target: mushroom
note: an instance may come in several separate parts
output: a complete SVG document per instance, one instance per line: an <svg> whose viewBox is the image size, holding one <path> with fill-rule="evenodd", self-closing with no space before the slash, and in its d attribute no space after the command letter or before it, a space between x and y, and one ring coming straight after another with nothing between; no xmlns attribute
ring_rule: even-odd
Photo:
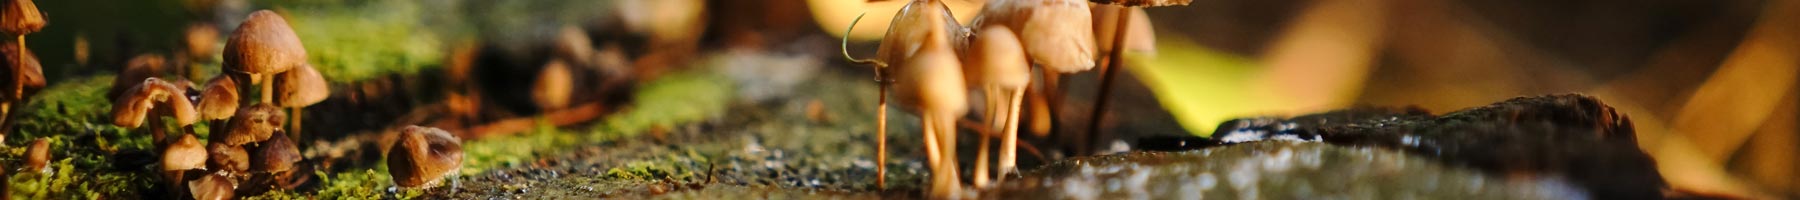
<svg viewBox="0 0 1800 200"><path fill-rule="evenodd" d="M165 69L164 64L166 60L163 56L155 54L140 54L128 60L126 64L122 66L114 80L113 87L107 92L107 99L117 100L121 94L137 84L142 83L144 79L161 76Z"/></svg>
<svg viewBox="0 0 1800 200"><path fill-rule="evenodd" d="M25 153L26 161L26 171L45 173L51 172L48 166L50 161L49 142L48 138L40 138L35 140L30 144Z"/></svg>
<svg viewBox="0 0 1800 200"><path fill-rule="evenodd" d="M1012 29L1018 36L1031 62L1053 72L1064 73L1074 73L1088 70L1094 66L1094 52L1095 40L1092 30L1092 18L1088 3L1078 0L1034 0L1030 1L993 1L985 5L973 23L978 27L1001 25Z"/></svg>
<svg viewBox="0 0 1800 200"><path fill-rule="evenodd" d="M188 171L204 170L207 157L206 151L199 141L193 134L182 134L180 137L166 145L162 152L160 166L169 187L177 191L181 191L184 184ZM170 194L178 196L186 193L175 192Z"/></svg>
<svg viewBox="0 0 1800 200"><path fill-rule="evenodd" d="M933 165L932 178L929 195L938 198L953 198L960 186L956 156L956 120L967 112L966 92L959 60L950 45L948 32L934 26L921 42L923 43L917 54L909 58L898 69L896 91L901 104L919 114L922 119L928 158Z"/></svg>
<svg viewBox="0 0 1800 200"><path fill-rule="evenodd" d="M295 167L295 163L303 159L294 142L287 137L270 137L269 139L258 143L251 151L250 161L250 172L255 176L264 178L253 178L273 181L274 185L283 187Z"/></svg>
<svg viewBox="0 0 1800 200"><path fill-rule="evenodd" d="M248 152L240 146L229 145L218 142L210 142L207 146L206 151L207 155L206 168L230 175L242 173L248 171L250 162Z"/></svg>
<svg viewBox="0 0 1800 200"><path fill-rule="evenodd" d="M268 104L258 104L247 107L240 108L228 123L229 131L225 132L222 140L225 145L238 146L267 140L280 130L287 117L277 108Z"/></svg>
<svg viewBox="0 0 1800 200"><path fill-rule="evenodd" d="M229 130L224 120L230 119L236 113L239 108L239 98L237 82L229 76L220 75L208 80L199 94L197 109L202 120L208 120L211 129L212 137L209 141L217 142Z"/></svg>
<svg viewBox="0 0 1800 200"><path fill-rule="evenodd" d="M588 36L586 32L578 27L565 25L560 31L554 49L554 56L573 62L574 65L586 67L591 65L595 49L592 44L592 40Z"/></svg>
<svg viewBox="0 0 1800 200"><path fill-rule="evenodd" d="M297 36L284 18L270 10L259 10L252 13L236 28L228 39L223 54L225 72L245 77L249 84L261 84L261 102L271 102L273 94L272 85L269 80L276 74L290 70L305 63L307 59L306 51Z"/></svg>
<svg viewBox="0 0 1800 200"><path fill-rule="evenodd" d="M568 106L573 88L573 79L568 65L560 59L553 59L544 66L533 86L532 98L539 108L546 112L563 109Z"/></svg>
<svg viewBox="0 0 1800 200"><path fill-rule="evenodd" d="M963 65L964 77L971 87L979 85L985 95L984 121L990 125L990 133L996 134L981 137L974 177L976 187L987 187L988 151L989 137L1002 137L999 159L1000 176L1010 173L1015 165L1018 121L1023 94L1030 81L1031 70L1021 44L1012 31L1002 26L987 26L979 30L964 55Z"/></svg>
<svg viewBox="0 0 1800 200"><path fill-rule="evenodd" d="M38 64L34 55L30 55L25 43L24 36L42 30L46 23L44 17L39 11L34 2L30 0L11 0L6 2L0 13L0 30L15 37L16 49L11 52L4 52L10 56L15 56L9 63L15 67L11 67L11 82L21 82L25 80L38 79L38 87L41 87L41 69L36 69ZM8 92L7 97L23 97L29 95L22 95L25 84L8 83L11 87L5 88ZM8 98L9 101L0 102L0 115L10 116L10 106L14 101ZM33 66L30 70L19 69L24 66Z"/></svg>
<svg viewBox="0 0 1800 200"><path fill-rule="evenodd" d="M212 62L217 51L215 46L219 37L219 33L217 27L210 23L193 23L186 27L184 40L185 52L187 54L188 66L181 66L182 69L180 75L187 77L202 77L199 68L198 64Z"/></svg>
<svg viewBox="0 0 1800 200"><path fill-rule="evenodd" d="M12 104L24 103L40 89L44 87L46 83L42 73L41 64L32 52L19 46L11 45L0 45L0 58L5 58L4 69L0 69L0 78L5 78L0 84L0 89L6 89L0 92L0 126L10 126L13 115L11 108ZM10 128L0 128L0 142L4 142L4 133L10 132Z"/></svg>
<svg viewBox="0 0 1800 200"><path fill-rule="evenodd" d="M1095 8L1096 11L1111 10L1102 16L1096 16L1093 20L1110 20L1114 22L1096 22L1113 29L1109 30L1093 29L1099 32L1110 32L1110 38L1096 38L1100 40L1111 40L1107 44L1109 50L1102 50L1108 53L1105 60L1107 63L1100 75L1100 89L1090 114L1086 138L1079 141L1093 142L1097 140L1105 111L1109 102L1111 90L1117 71L1124 67L1124 53L1128 50L1148 51L1153 53L1154 47L1153 34L1150 27L1148 17L1143 15L1140 6L1161 6L1186 5L1190 0L1095 0L1096 3L1111 3L1117 6L1099 6L1108 8ZM1092 149L1082 148L1083 154ZM1089 146L1084 143L1083 147Z"/></svg>
<svg viewBox="0 0 1800 200"><path fill-rule="evenodd" d="M428 127L414 126L407 126L400 130L400 136L388 152L387 161L389 172L397 186L411 188L429 188L438 185L443 177L456 175L462 163L463 155L460 139L441 129Z"/></svg>
<svg viewBox="0 0 1800 200"><path fill-rule="evenodd" d="M275 105L291 109L289 118L291 127L287 131L294 137L301 135L302 115L303 108L325 100L329 95L329 86L322 75L309 64L303 64L298 68L282 73L274 80L277 91Z"/></svg>
<svg viewBox="0 0 1800 200"><path fill-rule="evenodd" d="M236 182L225 175L217 173L212 173L194 180L186 182L189 194L196 200L224 200L235 199Z"/></svg>
<svg viewBox="0 0 1800 200"><path fill-rule="evenodd" d="M876 79L879 86L877 117L877 187L885 187L886 149L886 114L888 90L893 84L892 75L896 70L894 66L903 66L907 60L919 52L927 37L934 32L944 32L936 34L946 38L945 42L952 46L961 46L961 41L967 33L954 18L948 7L938 0L914 0L897 12L892 20L885 36L878 48L877 57L873 60L856 59L850 56L847 50L847 37L840 48L845 48L844 56L854 63L872 65L876 70ZM845 32L853 31L856 21L860 21L860 15Z"/></svg>
<svg viewBox="0 0 1800 200"><path fill-rule="evenodd" d="M186 97L186 91L175 85L157 78L147 78L141 83L128 90L119 97L113 106L113 124L127 128L136 128L142 126L147 119L150 123L150 127L153 140L158 144L164 144L164 130L161 116L172 116L179 127L190 125L198 120L198 116L192 104Z"/></svg>

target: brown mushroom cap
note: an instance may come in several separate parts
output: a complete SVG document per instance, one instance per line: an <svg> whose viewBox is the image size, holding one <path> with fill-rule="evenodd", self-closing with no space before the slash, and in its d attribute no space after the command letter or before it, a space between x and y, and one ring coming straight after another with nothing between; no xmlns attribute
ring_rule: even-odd
<svg viewBox="0 0 1800 200"><path fill-rule="evenodd" d="M236 113L239 107L239 103L238 84L232 77L220 75L213 78L207 82L201 91L197 109L200 113L201 119L208 120L218 120L230 118Z"/></svg>
<svg viewBox="0 0 1800 200"><path fill-rule="evenodd" d="M573 91L573 81L572 74L567 64L559 59L554 59L544 66L534 84L532 96L534 101L541 109L548 110L560 109L566 107L569 103L571 94Z"/></svg>
<svg viewBox="0 0 1800 200"><path fill-rule="evenodd" d="M329 87L322 75L309 64L302 64L301 67L278 74L275 83L275 104L280 107L295 108L308 106L322 101L329 97Z"/></svg>
<svg viewBox="0 0 1800 200"><path fill-rule="evenodd" d="M397 186L405 187L430 187L436 185L445 176L453 174L461 167L463 157L459 139L443 130L435 128L415 126L407 126L400 131L400 137L391 148L387 157L389 171Z"/></svg>
<svg viewBox="0 0 1800 200"><path fill-rule="evenodd" d="M185 32L184 43L189 58L198 61L207 60L211 60L217 51L215 45L219 37L219 33L217 27L210 23L194 23L186 27Z"/></svg>
<svg viewBox="0 0 1800 200"><path fill-rule="evenodd" d="M25 35L40 31L46 24L44 17L39 11L34 2L30 0L11 0L5 2L3 13L3 18L0 18L0 31L3 31L11 36Z"/></svg>
<svg viewBox="0 0 1800 200"><path fill-rule="evenodd" d="M231 179L222 174L212 173L195 180L188 181L187 186L191 196L197 200L227 200L235 198L235 189L237 184Z"/></svg>
<svg viewBox="0 0 1800 200"><path fill-rule="evenodd" d="M113 124L128 128L135 128L141 126L147 117L154 117L166 115L174 117L178 125L184 126L192 124L199 120L193 105L186 97L186 90L175 85L157 78L147 78L140 84L129 89L118 98L113 106ZM153 108L163 107L159 113L152 113Z"/></svg>
<svg viewBox="0 0 1800 200"><path fill-rule="evenodd" d="M224 144L235 146L267 140L276 132L281 129L286 120L287 115L278 108L267 104L257 104L252 106L240 108L228 122L230 129L226 134L223 140Z"/></svg>
<svg viewBox="0 0 1800 200"><path fill-rule="evenodd" d="M885 37L878 48L877 59L891 66L902 66L907 59L912 57L919 52L927 34L933 32L943 32L951 47L961 47L968 32L955 20L948 7L940 1L913 1L899 11L891 22Z"/></svg>
<svg viewBox="0 0 1800 200"><path fill-rule="evenodd" d="M206 168L232 173L239 173L248 171L250 162L248 152L241 146L228 145L218 142L213 142L207 145L207 157Z"/></svg>
<svg viewBox="0 0 1800 200"><path fill-rule="evenodd" d="M47 170L48 164L50 161L49 140L46 138L38 138L30 144L26 151L26 168L30 171L42 171Z"/></svg>
<svg viewBox="0 0 1800 200"><path fill-rule="evenodd" d="M295 163L302 159L295 143L287 137L283 136L276 136L264 141L252 148L252 153L250 166L251 172L284 172L293 169Z"/></svg>
<svg viewBox="0 0 1800 200"><path fill-rule="evenodd" d="M163 56L155 54L140 54L127 61L114 80L113 87L109 91L107 95L109 99L117 100L121 94L136 84L140 84L147 78L157 77L164 72L166 60Z"/></svg>
<svg viewBox="0 0 1800 200"><path fill-rule="evenodd" d="M12 40L7 40L0 49L0 58L4 58L4 63L0 63L0 66L5 66L4 69L0 69L0 79L5 79L5 81L0 81L0 86L4 86L5 89L20 88L20 91L4 91L0 96L0 100L17 101L27 98L46 85L46 81L42 74L42 66L38 59L33 52L28 49L22 49L18 48L17 42ZM15 65L18 61L22 61L23 65ZM21 49L23 52L24 57L19 57ZM20 78L16 80L12 79Z"/></svg>
<svg viewBox="0 0 1800 200"><path fill-rule="evenodd" d="M233 32L229 38L223 53L224 61L223 65L228 69L250 74L271 74L283 72L305 63L307 58L307 54L299 39L285 19L278 14L268 10L260 10L252 13ZM251 83L261 83L258 79L252 78Z"/></svg>
<svg viewBox="0 0 1800 200"><path fill-rule="evenodd" d="M935 34L929 34L922 49L918 54L904 62L906 64L897 69L898 81L895 86L896 94L900 103L922 114L946 114L959 115L968 111L966 86L963 77L960 63L953 51L947 46L947 39Z"/></svg>
<svg viewBox="0 0 1800 200"><path fill-rule="evenodd" d="M206 150L204 147L193 134L183 134L179 138L165 148L162 154L161 163L161 170L168 171L200 169L205 169L205 163L208 159Z"/></svg>
<svg viewBox="0 0 1800 200"><path fill-rule="evenodd" d="M1031 72L1021 45L1016 36L1007 28L999 26L988 26L978 31L964 57L963 66L965 79L972 85L990 85L1011 88L1024 87L1029 83Z"/></svg>
<svg viewBox="0 0 1800 200"><path fill-rule="evenodd" d="M1063 73L1072 73L1088 70L1095 65L1095 39L1092 29L1092 15L1087 2L1076 0L1042 0L1040 1L997 1L985 5L981 15L977 16L975 24L979 27L994 25L1003 25L1013 29L1020 38L1027 55L1034 64L1043 66L1052 71Z"/></svg>

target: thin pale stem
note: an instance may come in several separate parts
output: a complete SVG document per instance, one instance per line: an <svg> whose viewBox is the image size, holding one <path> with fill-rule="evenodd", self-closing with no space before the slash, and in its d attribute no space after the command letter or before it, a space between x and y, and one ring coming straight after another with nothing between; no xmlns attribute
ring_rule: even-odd
<svg viewBox="0 0 1800 200"><path fill-rule="evenodd" d="M887 101L886 97L888 92L888 88L886 83L878 83L879 91L877 115L877 164L877 177L876 182L878 188L885 189L885 181L887 161L887 138L886 134L887 126L886 114L887 110Z"/></svg>
<svg viewBox="0 0 1800 200"><path fill-rule="evenodd" d="M1020 111L1025 89L1024 87L1020 87L1012 89L1009 100L1009 105L1006 111L1005 125L1000 133L1002 137L1001 143L999 166L998 181L1004 181L1006 176L1015 170L1018 146L1018 130L1021 112Z"/></svg>
<svg viewBox="0 0 1800 200"><path fill-rule="evenodd" d="M272 103L273 97L273 75L252 75L255 76L264 76L260 83L261 87L261 97L260 101L263 103Z"/></svg>

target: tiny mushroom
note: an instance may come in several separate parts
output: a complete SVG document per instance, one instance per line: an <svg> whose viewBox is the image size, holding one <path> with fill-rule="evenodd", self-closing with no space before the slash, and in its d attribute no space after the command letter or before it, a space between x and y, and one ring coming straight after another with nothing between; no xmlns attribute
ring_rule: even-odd
<svg viewBox="0 0 1800 200"><path fill-rule="evenodd" d="M48 165L50 161L49 140L46 138L41 138L34 140L26 151L26 171L45 173L50 171Z"/></svg>
<svg viewBox="0 0 1800 200"><path fill-rule="evenodd" d="M1092 16L1088 3L1080 0L1036 0L1032 1L996 1L986 4L973 23L978 27L1001 25L1010 28L1017 34L1031 62L1053 72L1064 73L1074 73L1088 70L1094 66L1095 48L1096 43L1092 29Z"/></svg>
<svg viewBox="0 0 1800 200"><path fill-rule="evenodd" d="M287 117L280 109L268 104L258 104L247 107L240 108L227 124L229 128L222 140L225 145L238 146L267 140L280 130Z"/></svg>
<svg viewBox="0 0 1800 200"><path fill-rule="evenodd" d="M886 114L888 90L892 85L896 69L905 65L908 60L923 50L922 46L933 35L944 38L948 46L960 46L968 33L954 18L948 6L938 0L913 0L897 12L891 21L885 37L878 46L875 60L867 61L851 59L856 62L873 64L876 69L876 78L879 85L877 117L877 163L886 163ZM877 164L877 187L885 187L886 164ZM847 51L845 57L849 57Z"/></svg>
<svg viewBox="0 0 1800 200"><path fill-rule="evenodd" d="M248 171L250 162L248 153L242 146L227 145L223 143L216 142L212 142L207 145L207 157L206 168L219 172L232 175L243 173Z"/></svg>
<svg viewBox="0 0 1800 200"><path fill-rule="evenodd" d="M462 165L463 155L460 139L441 129L428 127L414 126L409 126L402 129L398 140L392 146L387 156L388 170L397 186L411 188L429 188L438 185L443 177L455 175Z"/></svg>
<svg viewBox="0 0 1800 200"><path fill-rule="evenodd" d="M223 66L227 72L245 77L249 84L261 84L261 102L271 102L273 90L270 79L275 75L305 64L307 57L306 50L286 20L277 13L267 10L260 10L252 13L233 32L228 39L223 54Z"/></svg>
<svg viewBox="0 0 1800 200"><path fill-rule="evenodd" d="M287 117L293 121L287 124L293 126L286 130L294 136L300 135L303 108L320 102L329 97L329 87L323 76L309 64L303 64L296 68L280 74L274 81L276 86L275 105L291 109L290 116Z"/></svg>
<svg viewBox="0 0 1800 200"><path fill-rule="evenodd" d="M27 49L12 45L4 45L0 50L1 58L5 58L4 69L0 69L0 89L5 90L0 92L0 124L7 124L12 116L12 106L26 101L47 83L42 75L42 66L35 54ZM4 141L5 130L0 130L0 142Z"/></svg>
<svg viewBox="0 0 1800 200"><path fill-rule="evenodd" d="M223 120L229 119L239 110L239 96L237 82L229 76L222 76L216 76L206 82L199 95L197 109L202 120L208 120L212 132L213 138L219 138L224 135L225 130L229 130Z"/></svg>
<svg viewBox="0 0 1800 200"><path fill-rule="evenodd" d="M294 142L286 137L270 137L269 139L259 143L253 148L250 159L250 172L260 175L266 175L280 179L284 179L295 168L295 164L301 160L302 158Z"/></svg>
<svg viewBox="0 0 1800 200"><path fill-rule="evenodd" d="M533 86L532 98L539 108L545 112L563 109L569 105L570 99L573 92L573 80L568 64L559 59L554 59L544 66Z"/></svg>
<svg viewBox="0 0 1800 200"><path fill-rule="evenodd" d="M922 119L928 159L932 165L932 179L928 195L937 198L954 198L960 188L960 184L956 154L956 120L968 111L965 83L960 62L949 45L948 37L942 32L935 31L927 35L919 52L898 68L896 91L901 104L916 112Z"/></svg>
<svg viewBox="0 0 1800 200"><path fill-rule="evenodd" d="M980 29L965 54L963 62L964 78L972 88L978 86L984 93L985 103L983 114L991 135L981 137L974 177L976 187L987 187L989 137L1002 137L999 159L1000 176L1009 173L1015 165L1017 136L1017 123L1024 92L1030 82L1031 69L1027 64L1022 45L1012 31L1002 26L988 26Z"/></svg>
<svg viewBox="0 0 1800 200"><path fill-rule="evenodd" d="M160 161L160 168L167 182L168 186L176 191L180 191L186 181L189 171L204 170L207 157L206 151L199 141L193 134L183 134L178 138L173 140L163 149ZM169 194L178 196L186 193L176 192Z"/></svg>
<svg viewBox="0 0 1800 200"><path fill-rule="evenodd" d="M224 200L235 199L236 182L223 174L213 173L187 182L187 186L190 196L197 200Z"/></svg>
<svg viewBox="0 0 1800 200"><path fill-rule="evenodd" d="M186 90L176 85L157 78L147 78L141 83L126 91L115 101L112 112L114 125L129 128L136 128L142 126L147 119L150 123L150 127L153 141L160 145L165 143L161 116L172 116L179 127L194 124L198 119L197 111L186 97Z"/></svg>

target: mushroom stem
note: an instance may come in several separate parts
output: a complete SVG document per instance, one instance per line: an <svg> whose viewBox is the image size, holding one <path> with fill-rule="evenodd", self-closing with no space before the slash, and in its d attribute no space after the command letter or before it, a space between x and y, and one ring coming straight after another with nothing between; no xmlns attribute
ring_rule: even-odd
<svg viewBox="0 0 1800 200"><path fill-rule="evenodd" d="M1112 44L1110 52L1104 59L1106 64L1101 73L1101 84L1092 111L1091 109L1087 133L1082 142L1083 146L1091 146L1098 138L1103 118L1103 114L1109 102L1110 89L1114 83L1117 72L1123 67L1124 60L1122 47L1128 34L1125 34L1131 24L1129 22L1136 9L1131 9L1127 7L1119 7L1118 20ZM1091 149L1083 148L1084 153L1091 153Z"/></svg>
<svg viewBox="0 0 1800 200"><path fill-rule="evenodd" d="M4 136L11 132L10 127L6 125L11 122L11 109L12 101L5 101L0 103L0 145L4 145L5 138Z"/></svg>
<svg viewBox="0 0 1800 200"><path fill-rule="evenodd" d="M1005 176L1015 171L1018 143L1018 129L1021 112L1021 107L1025 89L1024 87L1012 88L1009 95L1009 107L1005 109L1006 115L1003 121L1004 127L1001 131L1002 136L998 166L997 182L1003 181Z"/></svg>
<svg viewBox="0 0 1800 200"><path fill-rule="evenodd" d="M299 107L291 108L291 110L289 119L290 119L289 125L291 130L287 132L291 135L286 136L297 141L302 141L300 136L302 136L301 132L302 113L303 109Z"/></svg>
<svg viewBox="0 0 1800 200"><path fill-rule="evenodd" d="M164 140L166 139L165 131L163 125L163 121L159 115L150 115L147 120L149 128L151 132L152 140L153 144L159 149L164 148L165 144Z"/></svg>
<svg viewBox="0 0 1800 200"><path fill-rule="evenodd" d="M261 89L260 91L261 95L260 101L263 103L272 103L273 96L273 85L272 83L274 79L273 74L268 74L266 75L251 75L254 76L259 76L263 77L260 83Z"/></svg>
<svg viewBox="0 0 1800 200"><path fill-rule="evenodd" d="M937 115L933 115L934 117L927 118L926 121L933 121L931 129L935 129L932 134L941 134L935 136L937 141L939 162L935 166L933 171L932 196L942 198L952 197L956 194L960 184L957 166L955 156L956 150L954 117L950 117Z"/></svg>
<svg viewBox="0 0 1800 200"><path fill-rule="evenodd" d="M879 95L877 114L877 172L876 184L878 188L885 189L886 162L887 156L886 150L887 148L887 139L886 134L887 122L886 118L888 89L889 89L887 82L878 79Z"/></svg>

